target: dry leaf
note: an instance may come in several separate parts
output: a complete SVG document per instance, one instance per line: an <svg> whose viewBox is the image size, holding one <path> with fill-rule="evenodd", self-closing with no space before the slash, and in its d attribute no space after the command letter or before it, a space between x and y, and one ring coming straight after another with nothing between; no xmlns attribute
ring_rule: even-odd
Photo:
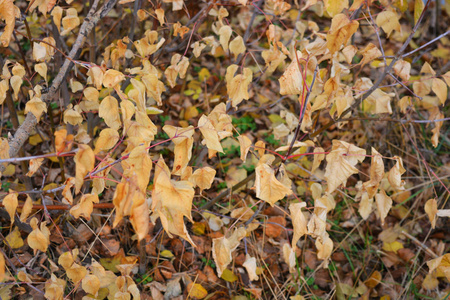
<svg viewBox="0 0 450 300"><path fill-rule="evenodd" d="M76 166L76 172L75 181L76 179L75 187L75 191L77 194L80 190L84 182L84 177L91 171L92 171L95 165L95 156L93 150L89 146L84 144L80 144L78 152L75 155L74 159Z"/></svg>
<svg viewBox="0 0 450 300"><path fill-rule="evenodd" d="M235 75L239 67L234 64L228 67L226 73L225 77L227 85L227 92L230 99L233 107L237 107L243 100L248 100L249 96L248 91L249 85L252 81L253 77L253 72L248 68L243 68L242 74Z"/></svg>
<svg viewBox="0 0 450 300"><path fill-rule="evenodd" d="M194 185L199 187L201 191L205 189L209 189L211 186L214 180L216 172L217 171L209 167L204 167L196 170L195 171L190 178L189 181L191 181Z"/></svg>
<svg viewBox="0 0 450 300"><path fill-rule="evenodd" d="M239 143L240 147L240 158L244 163L246 160L246 158L252 144L251 140L246 136L244 135L239 135L238 138Z"/></svg>
<svg viewBox="0 0 450 300"><path fill-rule="evenodd" d="M438 211L437 206L437 202L435 198L431 198L433 199L429 199L426 203L424 209L430 221L433 230L434 229L435 229L437 217L437 213Z"/></svg>
<svg viewBox="0 0 450 300"><path fill-rule="evenodd" d="M82 216L83 217L87 220L89 221L90 219L91 214L93 210L93 203L99 203L99 199L97 194L83 194L81 198L77 204L70 209L70 214L76 219L77 219Z"/></svg>
<svg viewBox="0 0 450 300"><path fill-rule="evenodd" d="M261 163L256 167L255 171L256 175L255 183L254 187L256 192L256 197L267 202L272 206L279 200L283 199L287 195L291 194L291 189L283 184L275 177L275 173L271 166L265 163ZM260 159L263 160L264 156Z"/></svg>
<svg viewBox="0 0 450 300"><path fill-rule="evenodd" d="M193 134L195 133L193 125L185 128L175 127L170 125L166 125L162 128L172 140L175 145L174 152L174 158L172 174L175 175L180 175L187 166L192 157L192 149L194 141Z"/></svg>
<svg viewBox="0 0 450 300"><path fill-rule="evenodd" d="M377 194L375 196L376 204L379 216L381 220L381 224L384 225L384 221L390 210L392 206L392 199L388 196L386 194L384 190L382 190Z"/></svg>
<svg viewBox="0 0 450 300"><path fill-rule="evenodd" d="M105 151L110 149L114 147L119 140L120 136L116 129L109 128L104 128L100 133L99 137L96 142L95 144L95 148L94 153L97 154L101 151Z"/></svg>
<svg viewBox="0 0 450 300"><path fill-rule="evenodd" d="M98 292L100 288L100 280L97 276L89 274L82 279L82 289L87 293L92 295L96 297L98 296Z"/></svg>
<svg viewBox="0 0 450 300"><path fill-rule="evenodd" d="M330 51L332 55L333 54L340 49L341 46L346 44L353 34L355 33L359 26L359 23L355 20L350 21L350 20L346 15L342 14L338 14L333 17L331 27L326 37L327 43L327 47Z"/></svg>
<svg viewBox="0 0 450 300"><path fill-rule="evenodd" d="M279 80L280 86L280 95L297 95L302 93L303 89L303 78L302 74L300 70L298 60L294 59L282 75ZM299 60L302 56L301 51L297 51L297 56Z"/></svg>
<svg viewBox="0 0 450 300"><path fill-rule="evenodd" d="M240 242L246 235L246 230L243 226L234 231L232 235L228 238L224 237L213 239L213 243L212 250L213 258L216 265L218 276L221 277L223 272L232 260L232 252L238 247Z"/></svg>
<svg viewBox="0 0 450 300"><path fill-rule="evenodd" d="M200 130L204 138L203 143L204 145L205 143L208 148L208 149L217 151L223 153L223 150L221 145L220 142L218 134L211 121L207 116L203 115L198 122L198 127Z"/></svg>
<svg viewBox="0 0 450 300"><path fill-rule="evenodd" d="M3 47L8 47L10 42L11 37L14 30L15 20L15 7L12 0L0 0L0 15L1 19L5 20L6 25L4 28L0 38L0 42Z"/></svg>
<svg viewBox="0 0 450 300"><path fill-rule="evenodd" d="M256 263L256 258L254 257L252 257L248 254L247 253L245 262L243 264L244 267L246 268L250 281L255 281L259 279L258 275L256 273L257 266Z"/></svg>
<svg viewBox="0 0 450 300"><path fill-rule="evenodd" d="M401 28L399 21L399 19L396 13L392 11L383 11L377 15L376 22L377 26L381 27L384 31L386 34L388 38L394 29L399 32L400 32Z"/></svg>
<svg viewBox="0 0 450 300"><path fill-rule="evenodd" d="M289 209L290 210L293 227L294 234L292 240L292 247L295 252L297 243L300 238L308 233L307 224L306 218L305 217L301 209L301 208L306 207L306 202L302 202L300 203L296 203L290 204Z"/></svg>
<svg viewBox="0 0 450 300"><path fill-rule="evenodd" d="M10 190L8 194L3 198L2 203L9 215L11 223L11 225L14 224L14 219L17 207L18 207L18 194L15 192L11 190Z"/></svg>
<svg viewBox="0 0 450 300"><path fill-rule="evenodd" d="M29 177L30 177L39 169L42 164L44 160L44 158L37 158L35 159L31 159L29 162L29 171L25 174Z"/></svg>
<svg viewBox="0 0 450 300"><path fill-rule="evenodd" d="M45 226L46 222L42 222L41 221L40 230L38 226L38 222L37 218L33 217L30 222L30 226L32 227L33 231L28 235L27 240L28 244L31 248L35 250L39 250L45 253L50 243L50 233L49 229Z"/></svg>
<svg viewBox="0 0 450 300"><path fill-rule="evenodd" d="M62 20L62 25L64 30L61 33L62 37L68 34L74 29L80 25L80 20L78 16L77 11L75 8L68 8L66 11L66 15Z"/></svg>

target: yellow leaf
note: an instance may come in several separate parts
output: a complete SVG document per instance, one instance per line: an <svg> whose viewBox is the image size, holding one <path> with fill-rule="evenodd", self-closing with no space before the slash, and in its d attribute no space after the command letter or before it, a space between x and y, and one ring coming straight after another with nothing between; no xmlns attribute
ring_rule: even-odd
<svg viewBox="0 0 450 300"><path fill-rule="evenodd" d="M213 258L216 264L217 272L219 277L230 275L229 273L234 274L226 268L232 260L232 252L238 247L240 242L246 235L246 230L243 226L235 230L234 230L230 237L226 238L225 236L218 238L213 239L213 243L212 250Z"/></svg>
<svg viewBox="0 0 450 300"><path fill-rule="evenodd" d="M45 112L47 112L47 108L45 103L38 97L34 97L26 103L26 105L24 113L26 114L30 112L35 116L37 120L39 120L41 115Z"/></svg>
<svg viewBox="0 0 450 300"><path fill-rule="evenodd" d="M175 145L174 152L174 158L172 174L177 175L181 175L182 171L186 168L192 156L192 149L194 140L193 135L195 133L193 125L186 128L176 127L170 125L166 125L162 128L168 135L172 140Z"/></svg>
<svg viewBox="0 0 450 300"><path fill-rule="evenodd" d="M30 214L32 210L33 205L31 197L28 195L27 194L27 198L22 208L22 211L20 216L20 220L24 223Z"/></svg>
<svg viewBox="0 0 450 300"><path fill-rule="evenodd" d="M56 152L60 153L65 151L69 151L72 149L73 143L73 138L74 138L72 134L68 135L67 134L67 130L65 129L62 129L55 131L54 136L55 134L55 148Z"/></svg>
<svg viewBox="0 0 450 300"><path fill-rule="evenodd" d="M0 282L4 282L3 281L5 278L5 260L2 252L0 252Z"/></svg>
<svg viewBox="0 0 450 300"><path fill-rule="evenodd" d="M429 291L433 290L437 288L439 284L439 281L436 276L436 272L433 272L426 275L422 283L422 287L427 290Z"/></svg>
<svg viewBox="0 0 450 300"><path fill-rule="evenodd" d="M55 6L52 11L51 14L53 17L53 21L55 24L58 31L60 32L61 22L63 10L60 6Z"/></svg>
<svg viewBox="0 0 450 300"><path fill-rule="evenodd" d="M391 11L384 11L377 15L376 22L377 26L381 27L384 31L386 34L388 38L394 29L395 30L399 32L401 29L400 23L399 23L397 14L395 12Z"/></svg>
<svg viewBox="0 0 450 300"><path fill-rule="evenodd" d="M231 283L234 282L239 279L233 272L228 269L224 269L222 273L221 274L220 278L224 279L226 281Z"/></svg>
<svg viewBox="0 0 450 300"><path fill-rule="evenodd" d="M121 122L119 112L119 108L117 99L111 96L106 96L101 102L99 108L99 117L103 118L108 126L109 127L113 129L118 130L121 126Z"/></svg>
<svg viewBox="0 0 450 300"><path fill-rule="evenodd" d="M61 33L62 37L68 34L74 29L79 26L80 22L80 20L78 16L77 11L75 8L68 8L66 11L66 15L62 20L62 25L64 30Z"/></svg>
<svg viewBox="0 0 450 300"><path fill-rule="evenodd" d="M104 73L102 69L101 68L97 66L93 66L88 70L87 75L89 76L88 79L87 83L89 84L93 84L97 90L100 90L102 87L104 77Z"/></svg>
<svg viewBox="0 0 450 300"><path fill-rule="evenodd" d="M29 177L30 177L39 169L43 162L44 158L38 158L34 159L31 159L29 162L29 171L25 174Z"/></svg>
<svg viewBox="0 0 450 300"><path fill-rule="evenodd" d="M94 153L96 154L103 150L108 150L114 147L120 138L119 134L116 130L109 128L104 128L100 133L99 137L96 142L95 144L95 148Z"/></svg>
<svg viewBox="0 0 450 300"><path fill-rule="evenodd" d="M97 276L89 274L82 279L82 288L85 292L94 296L97 297L99 289L100 289L100 280Z"/></svg>
<svg viewBox="0 0 450 300"><path fill-rule="evenodd" d="M447 99L448 94L448 90L447 86L444 81L438 78L433 78L432 83L432 91L436 94L439 99L441 104L444 105L444 104Z"/></svg>
<svg viewBox="0 0 450 300"><path fill-rule="evenodd" d="M403 60L399 60L395 63L394 68L394 73L399 76L402 80L407 81L408 81L410 77L411 65L409 62Z"/></svg>
<svg viewBox="0 0 450 300"><path fill-rule="evenodd" d="M364 191L361 196L361 198L358 211L361 216L364 220L368 220L367 219L372 212L373 208L373 197L369 197L368 193L365 191Z"/></svg>
<svg viewBox="0 0 450 300"><path fill-rule="evenodd" d="M300 71L299 66L297 59L294 59L282 75L279 80L280 86L280 95L294 95L301 94L303 90L303 77ZM299 60L302 56L300 51L297 51L297 56Z"/></svg>
<svg viewBox="0 0 450 300"><path fill-rule="evenodd" d="M329 237L327 233L324 237L318 237L315 244L318 251L317 254L317 258L323 260L328 260L330 257L332 253L333 249L333 241ZM325 262L325 268L328 264L329 263Z"/></svg>
<svg viewBox="0 0 450 300"><path fill-rule="evenodd" d="M326 10L331 17L333 17L341 12L342 12L343 9L347 9L349 6L348 0L324 0L324 5Z"/></svg>
<svg viewBox="0 0 450 300"><path fill-rule="evenodd" d="M247 253L245 263L244 261L243 266L246 269L249 276L250 281L255 281L259 279L258 275L256 273L257 267L256 262L256 258L254 257L252 257L248 254Z"/></svg>
<svg viewBox="0 0 450 300"><path fill-rule="evenodd" d="M252 144L251 140L246 136L244 135L239 135L238 138L239 143L240 147L240 158L244 163L246 160L246 158Z"/></svg>
<svg viewBox="0 0 450 300"><path fill-rule="evenodd" d="M243 73L235 76L235 74L239 67L233 64L228 67L226 73L225 77L227 84L227 92L230 99L233 107L235 107L244 100L248 100L249 98L248 89L253 77L253 74L250 68L243 68Z"/></svg>
<svg viewBox="0 0 450 300"><path fill-rule="evenodd" d="M75 190L76 194L79 192L84 182L84 178L88 173L88 172L92 171L95 165L95 156L93 150L89 146L84 144L79 144L79 151L75 155L74 159L76 166L76 173L75 177L76 181L75 186Z"/></svg>
<svg viewBox="0 0 450 300"><path fill-rule="evenodd" d="M11 36L14 30L15 20L15 7L12 0L0 0L0 15L1 19L5 20L6 25L4 28L0 38L0 42L3 47L8 47L10 42Z"/></svg>
<svg viewBox="0 0 450 300"><path fill-rule="evenodd" d="M79 282L84 278L86 277L87 273L87 269L83 266L80 265L74 262L70 268L66 270L66 274L69 279L74 283L78 283Z"/></svg>
<svg viewBox="0 0 450 300"><path fill-rule="evenodd" d="M10 232L5 238L6 241L9 247L13 248L11 249L16 249L22 247L24 244L24 242L21 236L21 234L18 227L16 226L13 231Z"/></svg>
<svg viewBox="0 0 450 300"><path fill-rule="evenodd" d="M78 105L72 108L72 104L70 104L64 112L64 122L67 124L75 125L79 125L82 123L83 119L83 118L80 112L81 112Z"/></svg>
<svg viewBox="0 0 450 300"><path fill-rule="evenodd" d="M49 229L45 226L46 222L45 221L41 223L40 230L38 227L38 222L37 218L33 217L30 222L30 225L33 229L33 231L28 235L27 240L28 244L32 249L37 250L44 252L46 251L50 243L50 238L49 240L50 233Z"/></svg>
<svg viewBox="0 0 450 300"><path fill-rule="evenodd" d="M424 2L421 0L415 0L414 7L414 25L416 25L424 9Z"/></svg>
<svg viewBox="0 0 450 300"><path fill-rule="evenodd" d="M174 255L171 251L167 250L164 250L160 252L160 254L161 256L166 258L170 258L174 257Z"/></svg>
<svg viewBox="0 0 450 300"><path fill-rule="evenodd" d="M54 274L52 274L50 279L46 281L45 286L45 297L48 299L63 299L64 297L64 292L66 285L66 280L57 278Z"/></svg>
<svg viewBox="0 0 450 300"><path fill-rule="evenodd" d="M155 10L155 13L159 22L161 26L165 23L165 13L163 9L159 8Z"/></svg>
<svg viewBox="0 0 450 300"><path fill-rule="evenodd" d="M385 242L383 243L383 247L382 249L386 251L390 251L396 253L399 249L403 249L404 248L402 243L398 241L396 241L389 243Z"/></svg>
<svg viewBox="0 0 450 300"><path fill-rule="evenodd" d="M210 120L207 116L203 115L198 122L198 127L203 135L204 139L203 143L208 147L208 149L217 151L223 153L223 151L222 147L220 143L219 137L217 132Z"/></svg>
<svg viewBox="0 0 450 300"><path fill-rule="evenodd" d="M232 32L232 30L230 26L226 25L226 26L221 27L219 31L220 41L220 43L225 52L226 51L228 50L228 45Z"/></svg>
<svg viewBox="0 0 450 300"><path fill-rule="evenodd" d="M359 23L355 20L350 21L346 15L342 14L338 14L333 17L331 27L326 37L327 41L327 47L330 51L332 55L333 54L340 49L343 44L345 46L347 42L356 31L359 27Z"/></svg>
<svg viewBox="0 0 450 300"><path fill-rule="evenodd" d="M43 63L35 64L34 68L37 73L44 79L47 84L48 84L47 79L47 65L44 61Z"/></svg>
<svg viewBox="0 0 450 300"><path fill-rule="evenodd" d="M1 106L6 98L7 92L9 89L9 84L7 80L5 79L1 81L0 82L0 104Z"/></svg>
<svg viewBox="0 0 450 300"><path fill-rule="evenodd" d="M443 78L448 86L450 86L450 71L449 71L441 76L443 77Z"/></svg>
<svg viewBox="0 0 450 300"><path fill-rule="evenodd" d="M388 173L388 180L392 188L397 191L406 189L404 187L405 182L401 180L401 175L406 171L403 166L403 163L401 157L394 156L393 159L396 160L396 163L391 169Z"/></svg>
<svg viewBox="0 0 450 300"><path fill-rule="evenodd" d="M103 76L103 86L105 86L107 88L113 88L115 87L122 82L125 78L124 74L119 71L112 69L110 69L106 71Z"/></svg>
<svg viewBox="0 0 450 300"><path fill-rule="evenodd" d="M380 272L378 271L374 271L366 281L364 281L364 283L369 289L373 289L375 287L381 282L382 276Z"/></svg>
<svg viewBox="0 0 450 300"><path fill-rule="evenodd" d="M358 170L344 158L343 153L339 151L334 150L327 155L326 156L327 164L326 168L326 172L324 176L327 181L328 186L326 191L330 193L338 188L341 184L345 184L348 178L353 174L357 174Z"/></svg>
<svg viewBox="0 0 450 300"><path fill-rule="evenodd" d="M160 160L155 168L158 172L155 176L152 195L153 199L152 204L152 211L154 212L154 216L160 218L163 226L170 237L174 234L183 238L194 246L195 246L188 233L184 223L183 217L185 216L188 220L193 221L191 216L192 202L195 193L191 182L185 181L175 181L170 179L170 172L167 170L164 162Z"/></svg>
<svg viewBox="0 0 450 300"><path fill-rule="evenodd" d="M435 228L437 217L436 215L438 210L437 209L437 203L436 199L432 198L433 199L429 199L426 203L424 209L430 221L433 230Z"/></svg>
<svg viewBox="0 0 450 300"><path fill-rule="evenodd" d="M190 180L194 185L199 187L201 189L199 190L209 189L213 183L216 172L217 171L209 167L204 167L198 169L194 172L190 178Z"/></svg>
<svg viewBox="0 0 450 300"><path fill-rule="evenodd" d="M267 202L272 206L279 200L283 199L287 195L291 194L291 189L282 183L275 177L275 173L273 169L266 163L264 161L268 155L266 155L261 158L259 165L255 169L256 174L255 183L256 197Z"/></svg>
<svg viewBox="0 0 450 300"><path fill-rule="evenodd" d="M70 209L70 214L76 218L74 219L77 219L81 216L85 218L85 219L89 221L90 219L91 214L93 210L93 203L99 203L99 199L97 194L84 194L81 198L77 204Z"/></svg>
<svg viewBox="0 0 450 300"><path fill-rule="evenodd" d="M201 299L205 298L208 294L207 290L200 284L199 284L192 282L188 284L187 288L189 297L191 297L195 299Z"/></svg>
<svg viewBox="0 0 450 300"><path fill-rule="evenodd" d="M14 224L14 218L18 204L18 194L15 192L11 190L10 190L7 196L4 197L2 203L4 206L10 217L11 225Z"/></svg>
<svg viewBox="0 0 450 300"><path fill-rule="evenodd" d="M229 47L230 51L234 54L235 59L237 59L237 58L240 54L245 53L246 49L243 39L241 36L237 36L234 40L230 42Z"/></svg>
<svg viewBox="0 0 450 300"><path fill-rule="evenodd" d="M302 202L300 203L293 203L289 205L289 210L290 210L293 227L294 234L292 240L292 247L294 251L296 250L297 246L296 246L299 239L303 236L308 233L307 226L307 222L305 217L301 209L301 208L306 207L306 202Z"/></svg>
<svg viewBox="0 0 450 300"><path fill-rule="evenodd" d="M361 65L361 67L368 63L369 62L381 56L382 56L382 54L380 50L372 43L369 43L361 52L361 53L363 56L363 57L360 63Z"/></svg>
<svg viewBox="0 0 450 300"><path fill-rule="evenodd" d="M375 197L377 207L379 215L379 217L381 220L381 224L384 225L384 221L388 213L392 206L392 199L388 196L386 194L384 190L381 190L380 193L376 194Z"/></svg>

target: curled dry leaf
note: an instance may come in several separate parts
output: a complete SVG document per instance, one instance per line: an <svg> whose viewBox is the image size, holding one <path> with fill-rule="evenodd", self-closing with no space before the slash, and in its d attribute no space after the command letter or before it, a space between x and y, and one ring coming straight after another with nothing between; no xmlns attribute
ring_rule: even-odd
<svg viewBox="0 0 450 300"><path fill-rule="evenodd" d="M62 20L62 25L64 30L61 33L62 37L68 34L74 29L80 25L80 20L78 16L77 10L74 8L68 8L66 11L66 15Z"/></svg>
<svg viewBox="0 0 450 300"><path fill-rule="evenodd" d="M50 230L45 226L47 222L41 222L40 226L40 230L38 226L38 222L37 218L33 217L30 222L30 226L32 227L33 231L28 235L27 240L28 244L31 248L35 250L39 250L42 252L46 252L47 249L50 243Z"/></svg>
<svg viewBox="0 0 450 300"><path fill-rule="evenodd" d="M405 184L403 180L401 180L401 175L406 171L403 166L403 162L401 157L395 156L392 158L397 161L396 162L396 163L391 169L388 173L387 177L390 184L392 188L396 191L404 190L404 184Z"/></svg>
<svg viewBox="0 0 450 300"><path fill-rule="evenodd" d="M110 149L114 147L120 138L119 133L115 130L111 128L104 128L100 133L99 137L96 142L95 144L95 148L94 153L96 154L100 152L101 151L105 151Z"/></svg>
<svg viewBox="0 0 450 300"><path fill-rule="evenodd" d="M297 95L302 93L303 89L303 77L301 72L299 68L299 63L296 58L301 59L302 55L300 51L298 51L296 56L280 78L279 80L280 86L280 95Z"/></svg>
<svg viewBox="0 0 450 300"><path fill-rule="evenodd" d="M96 297L98 296L98 292L100 288L100 279L96 276L91 274L87 274L82 280L82 289L87 293L92 295Z"/></svg>
<svg viewBox="0 0 450 300"><path fill-rule="evenodd" d="M331 27L326 37L327 43L327 47L332 54L339 50L341 46L346 44L353 34L355 33L359 26L359 23L355 20L350 21L350 20L346 15L342 14L338 14L333 17Z"/></svg>
<svg viewBox="0 0 450 300"><path fill-rule="evenodd" d="M256 263L256 258L254 257L252 257L248 254L247 253L245 262L243 264L244 267L246 268L250 281L255 281L259 279L258 275L256 273L257 266Z"/></svg>
<svg viewBox="0 0 450 300"><path fill-rule="evenodd" d="M76 165L75 186L75 191L77 194L80 190L84 182L84 177L91 171L92 171L95 165L95 157L94 152L89 146L84 144L80 144L78 152L75 155L74 160Z"/></svg>
<svg viewBox="0 0 450 300"><path fill-rule="evenodd" d="M424 209L430 221L432 228L434 229L436 225L437 215L438 210L437 207L437 202L435 198L431 198L433 199L429 199L426 203Z"/></svg>
<svg viewBox="0 0 450 300"><path fill-rule="evenodd" d="M401 27L399 21L398 15L393 11L389 11L387 10L378 14L375 22L376 22L377 26L381 27L384 31L386 34L388 38L394 29L395 30L399 32L401 31Z"/></svg>
<svg viewBox="0 0 450 300"><path fill-rule="evenodd" d="M384 221L390 210L392 206L392 199L388 196L386 194L384 190L381 190L380 192L375 195L376 204L379 216L381 220L381 224L384 225Z"/></svg>
<svg viewBox="0 0 450 300"><path fill-rule="evenodd" d="M246 136L244 135L239 135L238 138L239 143L240 147L240 158L244 163L246 160L246 158L252 144L251 140Z"/></svg>
<svg viewBox="0 0 450 300"><path fill-rule="evenodd" d="M22 211L20 216L20 220L23 222L25 222L29 215L31 214L33 205L31 197L28 195L27 194L27 198L22 208Z"/></svg>
<svg viewBox="0 0 450 300"><path fill-rule="evenodd" d="M18 204L18 194L14 191L10 189L8 195L3 198L2 203L4 206L9 215L11 223L11 225L14 224L14 219L16 211Z"/></svg>
<svg viewBox="0 0 450 300"><path fill-rule="evenodd" d="M99 117L103 118L106 124L111 128L117 130L121 127L121 123L120 119L119 108L117 99L111 96L106 96L101 102L99 108Z"/></svg>
<svg viewBox="0 0 450 300"><path fill-rule="evenodd" d="M301 208L306 207L306 202L302 202L300 203L296 203L290 204L289 209L290 210L293 227L294 234L292 240L292 247L294 251L296 250L297 246L296 246L299 239L303 236L307 234L308 234L307 223L306 219L301 209Z"/></svg>
<svg viewBox="0 0 450 300"><path fill-rule="evenodd" d="M275 177L275 173L271 166L266 163L260 161L259 165L255 169L256 176L255 183L254 187L258 198L267 202L272 206L278 201L282 199L287 195L288 195L292 192L290 187L286 186L282 183ZM260 159L263 160L264 156Z"/></svg>
<svg viewBox="0 0 450 300"><path fill-rule="evenodd" d="M198 126L204 138L203 142L208 148L208 149L223 153L223 149L220 143L219 136L217 131L214 127L211 121L207 116L203 115L200 119L198 123Z"/></svg>
<svg viewBox="0 0 450 300"><path fill-rule="evenodd" d="M175 175L180 175L187 166L192 156L192 149L194 141L193 134L195 133L193 125L185 128L176 127L169 125L164 125L163 129L172 140L175 145L174 152L174 158L172 174Z"/></svg>
<svg viewBox="0 0 450 300"><path fill-rule="evenodd" d="M249 85L252 81L253 77L253 72L248 68L243 68L242 74L235 75L238 69L238 65L232 64L227 69L225 78L227 83L227 91L229 98L230 96L231 103L233 107L237 107L243 100L248 100L249 96L248 91Z"/></svg>
<svg viewBox="0 0 450 300"><path fill-rule="evenodd" d="M232 235L228 238L224 237L213 239L212 253L214 261L216 265L218 276L221 277L223 272L232 260L232 252L238 247L240 242L246 235L246 230L243 226L234 231Z"/></svg>
<svg viewBox="0 0 450 300"><path fill-rule="evenodd" d="M25 174L29 177L30 177L39 169L43 162L44 158L38 158L34 159L31 159L29 162L29 171Z"/></svg>
<svg viewBox="0 0 450 300"><path fill-rule="evenodd" d="M70 214L76 219L77 219L82 216L83 217L87 220L89 221L90 219L91 214L93 210L93 203L99 203L99 199L97 194L84 194L81 198L77 204L70 209Z"/></svg>
<svg viewBox="0 0 450 300"><path fill-rule="evenodd" d="M216 172L217 171L209 167L204 167L196 170L194 172L190 178L190 180L194 185L199 187L201 189L199 190L209 189L211 186L214 180Z"/></svg>
<svg viewBox="0 0 450 300"><path fill-rule="evenodd" d="M6 25L0 38L0 42L3 47L8 47L10 42L11 37L14 30L15 21L16 15L15 11L15 7L12 0L0 0L0 15L1 19L5 20Z"/></svg>

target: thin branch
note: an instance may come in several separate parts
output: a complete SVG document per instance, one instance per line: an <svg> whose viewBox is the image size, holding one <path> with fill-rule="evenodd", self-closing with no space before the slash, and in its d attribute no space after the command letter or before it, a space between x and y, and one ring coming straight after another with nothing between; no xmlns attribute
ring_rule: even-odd
<svg viewBox="0 0 450 300"><path fill-rule="evenodd" d="M402 58L408 57L409 56L431 45L440 39L444 37L449 34L450 34L450 30L442 34L430 41L426 43L418 48L407 53L403 55L402 54Z"/></svg>

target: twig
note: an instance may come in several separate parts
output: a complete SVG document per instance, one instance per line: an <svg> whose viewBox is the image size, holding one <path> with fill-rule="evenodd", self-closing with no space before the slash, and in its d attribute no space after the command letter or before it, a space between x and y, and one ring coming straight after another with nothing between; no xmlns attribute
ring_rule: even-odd
<svg viewBox="0 0 450 300"><path fill-rule="evenodd" d="M101 18L103 18L112 8L116 4L117 0L110 0L106 2L98 12L95 12L99 4L100 0L96 0L81 26L78 36L69 54L69 58L73 59L79 55L81 46L83 45L85 39L89 34ZM16 132L13 138L9 142L10 149L9 152L10 157L15 157L26 141L37 124L39 122L34 115L35 114L29 113L20 127ZM73 66L73 62L66 58L64 63L59 72L53 81L48 93L42 96L42 101L48 102L54 98L62 83ZM4 171L6 166L2 165L0 167L0 172Z"/></svg>
<svg viewBox="0 0 450 300"><path fill-rule="evenodd" d="M449 34L450 34L450 30L442 34L430 41L426 43L418 48L407 53L403 55L402 54L402 58L408 57L409 56L431 45L438 40L444 37Z"/></svg>
<svg viewBox="0 0 450 300"><path fill-rule="evenodd" d="M6 159L0 159L0 164L3 163L11 163L23 161L26 161L34 159L42 158L55 157L59 157L73 154L77 153L79 149L78 148L67 152L59 153L51 153L42 155L32 156L22 157L18 157Z"/></svg>

